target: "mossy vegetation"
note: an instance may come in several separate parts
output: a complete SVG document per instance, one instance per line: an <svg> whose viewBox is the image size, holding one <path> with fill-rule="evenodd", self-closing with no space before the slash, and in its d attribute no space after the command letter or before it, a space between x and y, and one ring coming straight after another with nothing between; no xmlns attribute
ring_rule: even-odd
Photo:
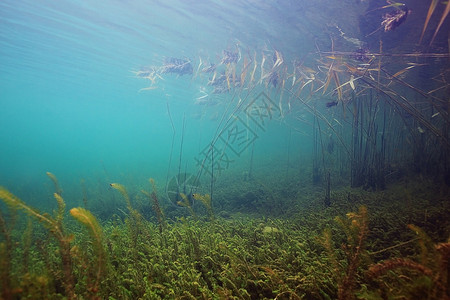
<svg viewBox="0 0 450 300"><path fill-rule="evenodd" d="M209 194L193 194L193 201L201 201L202 205L192 205L186 195L180 195L186 204L176 209L191 211L176 218L167 219L159 200L155 181L151 180L152 193L142 190L153 209L153 217L148 218L148 213L137 209L134 197L130 197L125 187L119 184L110 184L122 195L128 211L100 221L87 209L79 207L70 209L70 216L66 213L65 202L59 193L53 194L58 209L51 215L33 208L4 188L0 188L0 198L4 203L0 211L0 287L2 299L295 299L445 299L449 297L449 221L444 218L450 209L445 193L435 193L435 184L410 185L409 193L405 193L400 184L379 193L347 188L333 191L331 206L323 206L323 194L310 197L310 206L304 204L301 195L293 200L291 212L283 217L219 211L214 216Z"/></svg>

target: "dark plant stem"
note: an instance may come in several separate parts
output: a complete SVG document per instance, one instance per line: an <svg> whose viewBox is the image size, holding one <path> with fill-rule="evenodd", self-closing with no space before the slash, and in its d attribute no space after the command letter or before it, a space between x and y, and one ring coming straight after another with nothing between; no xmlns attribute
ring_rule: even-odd
<svg viewBox="0 0 450 300"><path fill-rule="evenodd" d="M176 131L174 126L173 121L170 110L169 104L170 103L166 102L167 110L170 121L172 128L173 133L172 134L171 148L169 157L169 161L168 166L166 178L166 186L165 184L166 189L165 191L167 194L167 186L169 181L169 177L171 165L172 163L173 151L175 139Z"/></svg>
<svg viewBox="0 0 450 300"><path fill-rule="evenodd" d="M64 285L65 293L68 299L76 299L76 296L74 292L75 281L74 279L72 267L72 261L70 251L71 247L67 237L62 236L59 240L60 249L60 253L62 261L63 272L64 276Z"/></svg>
<svg viewBox="0 0 450 300"><path fill-rule="evenodd" d="M328 171L327 176L327 186L325 198L324 203L326 207L329 207L331 204L330 185L331 187L330 172L331 171Z"/></svg>
<svg viewBox="0 0 450 300"><path fill-rule="evenodd" d="M286 174L286 179L287 179L289 174L287 173L289 173L290 159L290 151L291 141L292 133L292 129L290 129L289 131L288 146L287 153L287 157ZM253 155L253 151L252 149L252 153Z"/></svg>
<svg viewBox="0 0 450 300"><path fill-rule="evenodd" d="M248 175L249 180L251 177L252 179L253 173L253 163L254 153L255 141L252 145L251 155L250 160L250 165Z"/></svg>

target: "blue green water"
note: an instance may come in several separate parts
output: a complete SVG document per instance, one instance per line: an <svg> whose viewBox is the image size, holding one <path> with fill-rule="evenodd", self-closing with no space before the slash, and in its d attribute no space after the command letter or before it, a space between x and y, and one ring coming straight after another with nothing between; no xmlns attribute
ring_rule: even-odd
<svg viewBox="0 0 450 300"><path fill-rule="evenodd" d="M215 140L228 121L238 116L257 133L253 141L247 132L248 145L238 155L228 148L229 163L223 171L229 174L240 174L248 169L252 154L256 171L270 163L280 168L279 172L299 169L298 164L311 170L313 108L325 115L322 148L341 127L351 124L339 110L326 109L325 104L337 98L336 84L326 92L318 89L326 85L326 78L306 87L317 95L307 106L285 90L294 86L293 62L299 62L325 74L328 68L313 65L325 57L318 51L353 51L363 45L373 52L379 51L379 38L388 40L384 48L408 48L414 43L405 39L406 30L413 30L417 36L422 26L423 12L412 15L408 26L401 26L393 33L378 32L376 37L363 35L380 26L380 13L376 11L375 21L366 28L360 28L361 18L370 7L380 7L384 4L361 1L203 1L5 1L0 2L0 182L23 197L27 190L49 184L44 172L50 171L56 175L66 191L73 191L72 201L80 195L80 180L84 179L92 184L112 182L141 186L152 176L162 186L181 170L198 174L203 150ZM245 59L256 59L256 75L262 81L255 88L249 79L253 64L247 69L247 86L237 92L214 95L208 83L212 75L199 74L200 63L210 62L219 65L225 49L234 50L239 49L241 70ZM255 99L260 92L268 93L278 113L258 129L241 110L233 116L233 110L240 102ZM136 75L137 71L163 65L165 60L172 57L191 60L194 75L161 74L153 90L145 90L151 82ZM261 66L266 58L266 69L275 62L275 50L283 55L284 82L271 89L263 82ZM198 101L206 93L214 105L199 105ZM338 131L349 141L348 131Z"/></svg>
<svg viewBox="0 0 450 300"><path fill-rule="evenodd" d="M211 121L207 116L200 120L194 118L205 108L194 105L194 99L199 96L200 84L190 77L168 76L158 90L137 92L148 84L132 74L144 66L161 64L165 57L186 57L198 61L199 55L217 58L222 50L240 41L249 47L272 43L267 29L273 29L268 20L272 13L272 4L261 3L255 6L249 4L176 1L166 3L108 1L100 3L73 1L2 1L0 15L1 102L0 133L1 138L0 177L3 184L13 186L40 184L45 179L45 171L52 171L65 185L76 184L82 178L106 177L103 171L107 170L110 180L123 181L128 177L141 180L150 177L166 179L173 131L167 109L169 104L176 133L173 167L177 169L181 135L184 134L183 159L190 169L194 167L193 157L206 145L217 127L217 122ZM224 105L203 113L217 116ZM183 118L185 118L185 129L183 133Z"/></svg>
<svg viewBox="0 0 450 300"><path fill-rule="evenodd" d="M450 299L448 268L450 225L450 34L449 1L421 0L168 0L0 0L0 299L412 299Z"/></svg>

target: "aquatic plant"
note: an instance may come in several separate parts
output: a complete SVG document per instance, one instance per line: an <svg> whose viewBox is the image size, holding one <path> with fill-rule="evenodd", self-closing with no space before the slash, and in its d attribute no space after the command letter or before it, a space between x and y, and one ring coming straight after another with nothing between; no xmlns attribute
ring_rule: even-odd
<svg viewBox="0 0 450 300"><path fill-rule="evenodd" d="M92 214L91 212L83 208L79 207L80 208L72 208L69 213L79 222L86 227L91 237L91 240L95 254L92 255L93 261L93 265L95 265L96 271L92 274L88 274L89 277L86 280L88 285L87 289L92 295L96 295L99 291L100 284L102 279L106 274L106 270L107 262L106 253L103 247L103 236L102 229L96 218ZM89 278L91 276L94 278Z"/></svg>
<svg viewBox="0 0 450 300"><path fill-rule="evenodd" d="M53 183L54 184L56 193L60 195L62 194L62 189L60 188L58 180L54 174L50 172L46 172L46 175L50 178Z"/></svg>
<svg viewBox="0 0 450 300"><path fill-rule="evenodd" d="M325 230L323 234L322 243L327 251L330 260L333 267L333 272L337 285L338 290L337 295L339 300L355 299L355 295L354 295L357 283L357 273L361 263L362 257L365 251L365 242L368 232L368 223L367 208L364 206L360 206L358 213L347 213L347 219L336 217L335 220L344 232L346 237L346 242L341 244L341 248L344 252L346 264L342 264L337 256L336 248L334 249L330 230Z"/></svg>
<svg viewBox="0 0 450 300"><path fill-rule="evenodd" d="M125 187L122 185L118 183L110 183L110 186L116 190L122 195L126 202L127 207L130 212L133 210L130 199Z"/></svg>
<svg viewBox="0 0 450 300"><path fill-rule="evenodd" d="M207 210L208 216L211 221L215 219L214 214L212 206L211 197L209 194L206 194L202 195L198 193L194 193L193 196L194 199L199 201L204 205Z"/></svg>
<svg viewBox="0 0 450 300"><path fill-rule="evenodd" d="M14 295L12 284L11 271L12 267L11 265L12 259L13 243L11 233L13 227L15 223L17 214L15 208L11 206L10 213L10 222L6 222L0 210L0 231L4 238L4 242L0 242L0 278L1 294L0 294L3 299L12 299Z"/></svg>
<svg viewBox="0 0 450 300"><path fill-rule="evenodd" d="M140 191L144 194L151 200L152 204L152 208L156 215L159 227L160 234L167 226L164 214L158 200L157 191L154 179L150 177L149 181L152 187L152 192L150 193L144 190Z"/></svg>
<svg viewBox="0 0 450 300"><path fill-rule="evenodd" d="M177 201L177 205L187 208L193 217L196 217L196 214L191 205L189 197L185 194L183 193L179 193L181 200L179 201Z"/></svg>
<svg viewBox="0 0 450 300"><path fill-rule="evenodd" d="M126 189L124 186L118 183L111 183L110 186L120 192L123 197L125 201L130 215L126 220L129 232L132 238L131 237L132 246L131 244L132 249L136 249L136 246L138 242L138 236L140 231L145 230L144 224L144 219L142 215L132 206L130 198Z"/></svg>
<svg viewBox="0 0 450 300"><path fill-rule="evenodd" d="M448 242L436 244L417 227L409 226L418 236L412 240L409 231L403 233L402 224L407 220L423 222L428 230L434 226L436 215L444 217L449 207L443 194L437 196L435 186L431 181L426 193L435 196L432 202L408 200L408 206L404 206L404 187L384 193L367 192L361 189L333 189L333 202L329 208L323 209L323 192L319 191L305 200L308 204L296 209L299 199L292 201L289 214L280 219L274 219L267 215L260 217L249 217L242 213L228 215L226 219L217 215L213 222L204 218L175 218L165 224L161 235L159 223L147 221L139 212L134 216L131 210L121 212L125 217L115 215L101 223L85 208L72 208L69 213L73 218L63 218L65 202L62 198L54 195L58 207L53 214L41 213L16 198L4 189L0 189L1 200L9 205L0 207L0 297L8 300L19 298L47 299L70 298L64 287L64 272L58 239L53 239L52 223L64 228L64 237L69 238L73 280L73 295L78 298L91 299L213 299L222 297L229 299L326 299L379 298L384 295L406 297L420 295L424 298L439 299L448 283L447 273L449 252ZM39 220L48 230L42 232L31 227L30 222L14 224L15 217L20 215L20 211L26 212L29 220ZM366 206L360 207L358 211L333 219L337 212L343 214L359 203L365 203L371 210L371 229L369 234ZM134 210L132 200L124 186L113 184L130 208ZM411 193L417 194L426 186L414 184ZM410 248L412 241L419 241L419 251ZM153 191L158 201L156 183L151 181ZM287 188L277 183L270 183L280 190ZM400 241L392 247L392 235ZM445 224L439 238L447 233ZM216 193L217 199L227 198L222 194ZM369 267L369 257L376 262ZM436 206L436 199L440 199L442 205ZM283 196L275 191L276 199ZM207 199L209 194L199 194ZM55 221L50 223L41 217ZM27 268L22 263L29 261ZM375 261L381 257L386 261Z"/></svg>
<svg viewBox="0 0 450 300"><path fill-rule="evenodd" d="M421 43L428 25L432 15L434 12L436 7L439 2L439 0L432 0L430 4L424 24L422 32L420 37L419 44ZM432 38L429 44L430 45L432 44L436 37L436 36L445 20L450 12L450 2L447 2L446 8L445 9L442 15L438 25L436 28Z"/></svg>
<svg viewBox="0 0 450 300"><path fill-rule="evenodd" d="M385 295L393 293L387 288L387 284L392 276L392 273L382 278L382 276L390 271L397 273L402 274L401 269L410 271L407 275L411 284L403 290L396 292L409 294L412 298L425 297L428 299L446 299L450 298L449 277L450 241L443 243L435 244L422 229L412 224L407 226L419 236L418 241L420 249L420 263L408 258L398 257L390 259L384 261L370 266L366 274L369 279L381 281L380 288ZM427 281L422 276L428 277Z"/></svg>
<svg viewBox="0 0 450 300"><path fill-rule="evenodd" d="M326 181L327 183L325 196L324 201L325 206L327 207L331 205L331 184L330 173L328 170Z"/></svg>
<svg viewBox="0 0 450 300"><path fill-rule="evenodd" d="M65 202L58 192L53 195L58 205L58 209L53 217L45 213L41 213L37 210L29 206L17 197L4 188L0 186L0 198L10 207L24 211L28 215L36 219L55 237L58 242L62 268L62 283L64 287L66 297L69 299L75 299L76 297L74 290L75 282L72 267L71 246L71 242L73 239L73 235L67 234L64 231L62 222L63 220L65 209Z"/></svg>
<svg viewBox="0 0 450 300"><path fill-rule="evenodd" d="M190 60L188 59L183 59L172 57L166 57L164 60L164 65L160 68L160 72L161 74L168 73L177 74L181 76L186 74L188 75L192 75L193 71L193 67Z"/></svg>
<svg viewBox="0 0 450 300"><path fill-rule="evenodd" d="M405 5L401 7L401 8L389 13L387 13L383 16L383 20L381 24L384 28L385 31L389 31L393 30L399 26L405 21L407 17L409 12Z"/></svg>
<svg viewBox="0 0 450 300"><path fill-rule="evenodd" d="M247 49L239 42L216 54L216 63L211 53L202 54L197 61L179 58L166 58L163 65L149 67L137 72L136 76L151 79L151 86L161 75L172 71L180 75L193 72L193 66L185 73L184 67L193 64L196 71L193 78L206 88L200 97L210 97L215 93L229 94L228 104L222 113L216 131L198 162L200 169L195 178L207 175L212 184L220 174L220 169L214 170L220 160L214 149L217 140L221 139L228 126L245 112L247 119L252 116L245 107L263 91L270 98L278 100L276 106L279 121L295 121L291 128L298 131L297 120L312 127L314 152L313 165L313 182L318 183L327 178L327 170L333 175L338 171L340 176L348 179L353 187L361 187L374 190L386 188L386 176L396 171L391 168L406 161L419 170L428 168L427 172L444 177L449 168L448 150L450 146L447 132L449 123L445 91L448 87L448 69L441 61L448 58L448 53L428 53L417 51L408 53L383 50L383 41L374 49L370 49L363 41L344 32L336 25L332 25L339 30L339 35L330 35L331 43L327 52L320 48L324 46L317 44L317 55L311 60L295 58L290 65L283 51L274 46L256 50ZM405 22L410 10L402 3L390 1L387 5L372 10L393 10L383 15L381 30L391 31ZM430 90L422 89L416 82L420 81L418 69L423 69L430 73ZM422 40L439 1L431 0L421 36ZM327 145L324 133L338 141L335 152L325 156L324 149ZM341 39L356 46L358 50L346 52L338 49ZM450 8L447 4L434 34L432 42L443 23L447 19ZM178 171L181 176L181 163L185 122L183 120ZM275 117L270 113L266 115L259 108L250 111L258 113L253 117L261 119ZM314 122L305 122L300 115L304 109L313 115ZM196 191L174 190L173 203L179 202L179 192L189 195ZM167 106L173 132L169 168L171 164L175 132L168 104ZM224 153L231 148L230 141L225 139ZM398 134L398 127L404 128L407 134ZM209 194L213 197L214 190L210 189Z"/></svg>

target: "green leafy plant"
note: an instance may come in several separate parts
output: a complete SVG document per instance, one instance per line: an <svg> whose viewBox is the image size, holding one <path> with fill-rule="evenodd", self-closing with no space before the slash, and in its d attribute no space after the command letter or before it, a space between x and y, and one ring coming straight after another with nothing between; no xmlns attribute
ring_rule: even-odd
<svg viewBox="0 0 450 300"><path fill-rule="evenodd" d="M73 239L73 235L65 233L62 222L63 220L65 209L65 203L62 197L57 192L53 195L58 205L58 209L55 213L55 216L51 216L46 213L41 213L36 209L29 206L4 188L0 186L0 198L9 206L23 211L30 216L36 219L55 237L58 242L59 248L59 254L61 259L63 279L62 279L65 292L68 299L75 299L74 287L75 283L73 272L72 260L70 251L71 249L71 243Z"/></svg>

